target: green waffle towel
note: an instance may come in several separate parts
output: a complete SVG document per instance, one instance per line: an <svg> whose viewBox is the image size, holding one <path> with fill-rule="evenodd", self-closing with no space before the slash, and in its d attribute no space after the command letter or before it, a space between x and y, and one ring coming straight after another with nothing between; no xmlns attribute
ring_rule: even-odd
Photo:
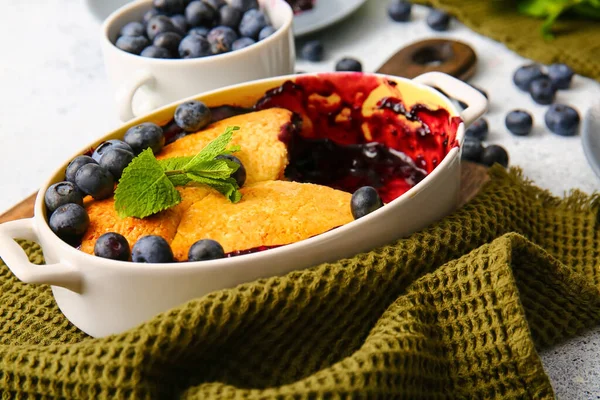
<svg viewBox="0 0 600 400"><path fill-rule="evenodd" d="M517 2L513 0L412 0L417 3L429 4L447 11L458 18L464 24L475 31L490 38L503 43L509 48L526 57L548 65L557 62L566 63L578 73L600 81L600 21L580 18L560 18L554 26L555 40L545 40L541 34L541 27L543 20L517 13Z"/></svg>
<svg viewBox="0 0 600 400"><path fill-rule="evenodd" d="M600 323L600 262L597 196L590 197L576 191L561 201L526 181L515 168L508 172L497 165L490 170L491 179L473 200L451 215L427 229L392 244L346 260L222 290L188 302L122 334L100 339L90 338L69 323L56 306L49 287L22 284L0 263L0 389L3 399L280 399L395 398L418 399L467 398L553 398L553 391L537 353ZM32 243L21 242L33 261L42 262L41 249Z"/></svg>

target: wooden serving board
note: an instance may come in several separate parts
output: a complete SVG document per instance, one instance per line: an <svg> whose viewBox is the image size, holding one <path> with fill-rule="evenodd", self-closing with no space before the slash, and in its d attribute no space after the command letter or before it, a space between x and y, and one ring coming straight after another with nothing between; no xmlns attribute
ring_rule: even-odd
<svg viewBox="0 0 600 400"><path fill-rule="evenodd" d="M489 180L486 167L470 162L462 161L461 174L461 188L459 206L463 205L477 194L482 185ZM0 223L6 222L14 220L33 217L34 212L34 206L37 193L35 193L30 196L16 205L0 216Z"/></svg>

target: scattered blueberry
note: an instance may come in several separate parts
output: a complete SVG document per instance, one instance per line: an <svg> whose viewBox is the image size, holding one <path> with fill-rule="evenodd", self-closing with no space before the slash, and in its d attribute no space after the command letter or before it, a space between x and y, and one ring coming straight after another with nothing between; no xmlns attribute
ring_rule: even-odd
<svg viewBox="0 0 600 400"><path fill-rule="evenodd" d="M260 32L267 24L267 20L266 17L262 11L255 9L251 9L245 12L239 25L238 29L241 36L250 37L254 39L257 39Z"/></svg>
<svg viewBox="0 0 600 400"><path fill-rule="evenodd" d="M204 27L194 27L188 31L188 35L198 35L203 37L206 38L210 30L210 28Z"/></svg>
<svg viewBox="0 0 600 400"><path fill-rule="evenodd" d="M179 54L182 59L195 58L203 57L212 55L211 48L210 44L205 37L195 34L190 34L183 38L179 46L178 50Z"/></svg>
<svg viewBox="0 0 600 400"><path fill-rule="evenodd" d="M125 142L121 140L116 139L112 139L104 142L99 145L94 151L91 157L97 162L99 162L103 155L110 150L114 148L118 148L126 150L130 152L133 152L132 148ZM81 156L84 157L86 156Z"/></svg>
<svg viewBox="0 0 600 400"><path fill-rule="evenodd" d="M75 183L76 174L80 167L86 164L92 163L93 164L97 164L96 160L89 156L82 155L77 157L70 162L67 167L65 172L65 176L66 180L70 182Z"/></svg>
<svg viewBox="0 0 600 400"><path fill-rule="evenodd" d="M223 6L227 5L227 2L224 0L201 0L203 1L214 8L216 10L220 10Z"/></svg>
<svg viewBox="0 0 600 400"><path fill-rule="evenodd" d="M519 136L523 136L527 135L531 132L533 125L533 119L531 115L527 112L523 110L514 110L509 112L506 116L505 120L505 124L508 130L512 133Z"/></svg>
<svg viewBox="0 0 600 400"><path fill-rule="evenodd" d="M152 18L158 15L160 15L159 11L154 8L152 8L149 10L144 14L142 19L144 24L147 25Z"/></svg>
<svg viewBox="0 0 600 400"><path fill-rule="evenodd" d="M196 132L205 127L211 122L211 110L203 102L192 100L191 101L185 102L179 105L176 109L174 115L174 119L178 126L185 130L187 132Z"/></svg>
<svg viewBox="0 0 600 400"><path fill-rule="evenodd" d="M554 104L547 109L545 116L545 123L549 130L554 133L563 136L572 136L577 134L580 122L580 117L578 111L569 106L561 104Z"/></svg>
<svg viewBox="0 0 600 400"><path fill-rule="evenodd" d="M240 9L227 5L222 7L219 11L220 17L220 25L227 26L231 28L237 28L242 18L243 13Z"/></svg>
<svg viewBox="0 0 600 400"><path fill-rule="evenodd" d="M225 256L224 250L222 246L217 241L209 239L204 239L196 242L190 247L188 254L188 261L192 262L197 261L204 261L224 258Z"/></svg>
<svg viewBox="0 0 600 400"><path fill-rule="evenodd" d="M130 22L125 25L121 28L120 35L123 36L141 36L145 35L145 29L144 25L140 22Z"/></svg>
<svg viewBox="0 0 600 400"><path fill-rule="evenodd" d="M142 52L144 48L148 46L149 42L145 36L122 36L117 39L115 44L117 48L132 54L138 55Z"/></svg>
<svg viewBox="0 0 600 400"><path fill-rule="evenodd" d="M240 9L243 13L251 9L256 9L258 8L258 4L257 0L230 0L229 4L233 7Z"/></svg>
<svg viewBox="0 0 600 400"><path fill-rule="evenodd" d="M147 148L151 148L155 154L161 151L164 145L165 140L163 132L161 127L151 122L146 122L132 127L128 129L124 136L124 141L131 146L133 152L137 155Z"/></svg>
<svg viewBox="0 0 600 400"><path fill-rule="evenodd" d="M171 54L168 50L164 48L152 45L145 48L140 55L143 57L152 58L168 59L172 58Z"/></svg>
<svg viewBox="0 0 600 400"><path fill-rule="evenodd" d="M75 183L80 190L84 193L91 196L98 201L109 197L113 194L114 186L114 179L112 174L108 170L97 164L88 163L80 167L75 177Z"/></svg>
<svg viewBox="0 0 600 400"><path fill-rule="evenodd" d="M411 16L412 5L410 2L404 1L394 0L388 5L387 12L391 19L397 22L405 22L410 20Z"/></svg>
<svg viewBox="0 0 600 400"><path fill-rule="evenodd" d="M484 150L484 148L481 142L478 138L470 136L466 136L462 146L462 150L461 159L473 162L480 163Z"/></svg>
<svg viewBox="0 0 600 400"><path fill-rule="evenodd" d="M317 62L322 61L324 56L324 48L322 43L318 40L307 41L302 47L301 50L302 59L303 58L310 61Z"/></svg>
<svg viewBox="0 0 600 400"><path fill-rule="evenodd" d="M134 154L130 151L119 148L112 148L103 155L98 164L103 167L109 171L117 181L120 179L124 169L125 169L134 158Z"/></svg>
<svg viewBox="0 0 600 400"><path fill-rule="evenodd" d="M79 204L70 203L61 206L56 209L50 217L49 222L49 226L54 233L62 239L69 242L81 237L85 233L89 226L89 217L85 209Z"/></svg>
<svg viewBox="0 0 600 400"><path fill-rule="evenodd" d="M450 22L450 15L444 11L436 9L431 9L426 19L428 26L432 29L436 31L445 31L448 29Z"/></svg>
<svg viewBox="0 0 600 400"><path fill-rule="evenodd" d="M365 186L356 190L353 194L351 200L351 211L354 219L358 219L382 207L383 203L376 189L370 186Z"/></svg>
<svg viewBox="0 0 600 400"><path fill-rule="evenodd" d="M115 260L128 261L131 254L129 244L126 238L120 234L112 232L108 232L100 236L97 240L94 247L94 254L99 257Z"/></svg>
<svg viewBox="0 0 600 400"><path fill-rule="evenodd" d="M140 238L134 245L132 251L132 261L138 263L169 263L174 261L173 253L167 241L162 237L154 235L148 235Z"/></svg>
<svg viewBox="0 0 600 400"><path fill-rule="evenodd" d="M484 150L480 161L480 163L489 167L496 163L501 165L506 168L509 162L509 158L508 154L504 148L498 145L488 145Z"/></svg>
<svg viewBox="0 0 600 400"><path fill-rule="evenodd" d="M169 14L167 15L179 14L184 11L188 1L184 0L153 0L153 4L154 8L158 10L160 13Z"/></svg>
<svg viewBox="0 0 600 400"><path fill-rule="evenodd" d="M72 182L64 181L66 182L61 182L51 185L46 191L44 197L45 204L49 214L51 213L61 206L70 203L74 203L83 206L83 197L81 193Z"/></svg>
<svg viewBox="0 0 600 400"><path fill-rule="evenodd" d="M225 53L231 51L233 42L238 38L237 34L232 28L225 26L219 26L212 29L207 36L207 39L211 47L212 54L218 54Z"/></svg>
<svg viewBox="0 0 600 400"><path fill-rule="evenodd" d="M177 14L170 17L173 24L177 29L177 33L183 35L188 31L188 28L185 16L181 14Z"/></svg>
<svg viewBox="0 0 600 400"><path fill-rule="evenodd" d="M249 46L256 43L255 39L244 37L237 39L232 45L232 51L235 51Z"/></svg>
<svg viewBox="0 0 600 400"><path fill-rule="evenodd" d="M482 141L486 140L489 130L488 121L484 118L480 118L471 124L465 133L465 137L472 137Z"/></svg>
<svg viewBox="0 0 600 400"><path fill-rule="evenodd" d="M214 159L221 159L228 160L235 163L239 165L238 169L233 173L231 177L235 179L239 187L243 187L244 183L245 183L247 174L245 168L240 160L236 157L232 155L220 155Z"/></svg>
<svg viewBox="0 0 600 400"><path fill-rule="evenodd" d="M521 67L516 70L513 76L513 81L515 85L519 88L524 91L528 91L532 81L545 76L545 75L540 64L530 64Z"/></svg>
<svg viewBox="0 0 600 400"><path fill-rule="evenodd" d="M178 48L182 38L180 35L174 32L165 32L157 35L153 42L153 46L161 48L166 49L172 57L178 54ZM166 58L164 57L154 57L157 58Z"/></svg>
<svg viewBox="0 0 600 400"><path fill-rule="evenodd" d="M189 3L185 10L185 15L187 24L193 27L202 26L213 27L218 15L217 10L204 2L199 0L196 0Z"/></svg>
<svg viewBox="0 0 600 400"><path fill-rule="evenodd" d="M553 86L557 89L567 89L570 87L571 83L574 73L572 69L568 65L564 64L553 64L548 67L548 75L552 82Z"/></svg>
<svg viewBox="0 0 600 400"><path fill-rule="evenodd" d="M177 32L177 29L169 17L163 15L159 15L152 18L148 23L146 29L146 33L148 38L153 41L156 36L160 33L167 32Z"/></svg>
<svg viewBox="0 0 600 400"><path fill-rule="evenodd" d="M336 63L335 68L336 71L347 71L362 72L362 64L357 60L353 58L345 57L347 58L343 58Z"/></svg>
<svg viewBox="0 0 600 400"><path fill-rule="evenodd" d="M532 81L529 88L530 95L535 102L542 105L548 105L553 103L555 97L556 90L552 84L551 80L547 77L541 77Z"/></svg>
<svg viewBox="0 0 600 400"><path fill-rule="evenodd" d="M259 32L258 39L260 41L265 39L270 36L277 31L276 30L276 29L270 25L267 25Z"/></svg>

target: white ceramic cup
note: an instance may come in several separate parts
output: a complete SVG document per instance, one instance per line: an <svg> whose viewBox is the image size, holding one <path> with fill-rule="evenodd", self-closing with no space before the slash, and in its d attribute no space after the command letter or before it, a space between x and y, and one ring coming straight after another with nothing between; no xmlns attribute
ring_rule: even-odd
<svg viewBox="0 0 600 400"><path fill-rule="evenodd" d="M152 7L152 0L140 0L127 5L117 10L106 19L102 28L102 46L107 74L114 91L117 110L121 120L126 121L138 116L144 115L159 107L196 94L243 82L290 74L294 73L295 61L295 51L292 27L293 13L289 5L283 0L259 0L260 7L267 15L270 21L277 31L267 38L243 49L213 56L191 59L155 59L134 55L118 49L114 44L123 25L129 22L141 20L144 13Z"/></svg>

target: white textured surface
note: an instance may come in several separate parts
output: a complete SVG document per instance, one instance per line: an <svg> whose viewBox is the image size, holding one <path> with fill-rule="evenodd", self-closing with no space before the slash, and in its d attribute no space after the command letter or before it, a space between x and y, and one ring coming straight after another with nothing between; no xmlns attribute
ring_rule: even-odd
<svg viewBox="0 0 600 400"><path fill-rule="evenodd" d="M29 0L4 3L0 19L0 48L4 49L0 68L0 161L0 213L36 190L49 174L65 160L93 139L119 124L104 73L98 38L99 26L78 0ZM512 164L521 166L527 176L559 196L573 188L579 188L588 193L600 189L600 182L586 162L579 137L564 138L553 135L543 127L543 114L546 107L535 105L529 97L515 88L511 81L512 72L526 61L501 45L476 34L455 22L448 33L433 33L423 21L427 11L422 7L414 7L413 22L408 24L394 23L385 16L385 0L371 0L355 14L327 31L310 36L324 39L328 58L322 63L299 62L297 69L308 71L331 71L336 60L343 56L353 56L362 60L366 71L374 71L399 48L413 41L432 36L446 36L461 39L474 47L479 57L478 71L471 82L485 89L490 96L491 106L487 117L491 127L490 142L502 144L508 149ZM566 399L600 399L600 328L542 354L543 360L559 398ZM575 106L583 116L590 105L600 101L600 84L578 76L574 79L573 89L559 94L557 100ZM515 108L523 108L533 113L536 127L531 137L517 138L508 133L503 123L506 112Z"/></svg>

